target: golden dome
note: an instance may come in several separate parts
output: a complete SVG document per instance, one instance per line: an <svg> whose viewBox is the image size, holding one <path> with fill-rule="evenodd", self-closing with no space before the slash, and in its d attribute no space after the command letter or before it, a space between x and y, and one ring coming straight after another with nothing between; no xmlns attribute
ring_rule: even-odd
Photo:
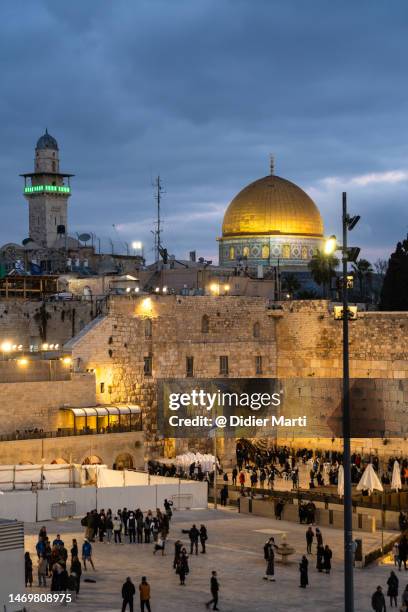
<svg viewBox="0 0 408 612"><path fill-rule="evenodd" d="M300 187L289 181L275 175L269 175L246 186L231 202L224 216L222 231L223 237L229 237L245 235L294 235L318 237L323 237L323 222L318 209L314 202Z"/></svg>

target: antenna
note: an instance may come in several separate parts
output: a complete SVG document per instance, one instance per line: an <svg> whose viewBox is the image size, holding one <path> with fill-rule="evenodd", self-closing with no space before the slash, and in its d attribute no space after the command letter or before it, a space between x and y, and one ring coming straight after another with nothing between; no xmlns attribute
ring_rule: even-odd
<svg viewBox="0 0 408 612"><path fill-rule="evenodd" d="M270 175L274 175L275 171L275 159L273 154L270 154L269 159L270 157Z"/></svg>
<svg viewBox="0 0 408 612"><path fill-rule="evenodd" d="M160 257L161 241L161 231L162 233L161 224L161 197L163 192L164 194L163 188L161 182L160 175L158 175L155 182L156 192L155 198L157 203L157 225L155 233L155 245L156 261L159 261Z"/></svg>

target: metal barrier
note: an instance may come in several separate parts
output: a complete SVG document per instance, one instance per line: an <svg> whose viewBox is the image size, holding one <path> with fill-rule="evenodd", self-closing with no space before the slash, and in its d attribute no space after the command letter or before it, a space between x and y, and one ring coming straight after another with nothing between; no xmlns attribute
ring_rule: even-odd
<svg viewBox="0 0 408 612"><path fill-rule="evenodd" d="M72 518L76 513L76 501L62 501L60 502L51 504L51 516L54 520L66 518Z"/></svg>

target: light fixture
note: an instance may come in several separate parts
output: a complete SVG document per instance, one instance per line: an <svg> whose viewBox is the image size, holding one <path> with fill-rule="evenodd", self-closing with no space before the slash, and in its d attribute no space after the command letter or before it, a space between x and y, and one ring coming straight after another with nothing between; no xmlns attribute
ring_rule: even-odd
<svg viewBox="0 0 408 612"><path fill-rule="evenodd" d="M349 231L353 230L354 228L357 224L361 217L359 216L361 215L356 215L347 219L347 227Z"/></svg>
<svg viewBox="0 0 408 612"><path fill-rule="evenodd" d="M59 344L58 343L54 345L54 347L56 350L59 349Z"/></svg>
<svg viewBox="0 0 408 612"><path fill-rule="evenodd" d="M127 293L129 293L131 289L130 287L127 287L126 290Z"/></svg>
<svg viewBox="0 0 408 612"><path fill-rule="evenodd" d="M0 347L2 352L5 353L11 352L12 350L12 346L13 346L11 342L6 340L7 341L3 341Z"/></svg>
<svg viewBox="0 0 408 612"><path fill-rule="evenodd" d="M13 351L17 350L17 345L15 344L12 345L12 349Z"/></svg>
<svg viewBox="0 0 408 612"><path fill-rule="evenodd" d="M19 352L20 351L23 349L23 345L21 344L19 344L17 348L18 348Z"/></svg>
<svg viewBox="0 0 408 612"><path fill-rule="evenodd" d="M135 293L139 293L140 290L139 287L137 287L134 289Z"/></svg>
<svg viewBox="0 0 408 612"><path fill-rule="evenodd" d="M43 343L41 347L43 351L44 350L45 351L46 349L47 351L49 347L48 343Z"/></svg>
<svg viewBox="0 0 408 612"><path fill-rule="evenodd" d="M230 289L230 286L231 285L227 284L224 286L224 289L227 293Z"/></svg>
<svg viewBox="0 0 408 612"><path fill-rule="evenodd" d="M18 365L23 367L24 366L28 365L29 362L27 358L23 357L17 360Z"/></svg>
<svg viewBox="0 0 408 612"><path fill-rule="evenodd" d="M155 290L156 293L159 293L160 292L160 288L158 287L156 287Z"/></svg>
<svg viewBox="0 0 408 612"><path fill-rule="evenodd" d="M132 248L135 250L141 250L142 248L142 242L140 241L133 241L132 244Z"/></svg>
<svg viewBox="0 0 408 612"><path fill-rule="evenodd" d="M212 283L210 286L210 291L213 293L217 293L219 290L219 285L215 283Z"/></svg>
<svg viewBox="0 0 408 612"><path fill-rule="evenodd" d="M53 350L54 348L54 344L50 344L49 347L50 350Z"/></svg>
<svg viewBox="0 0 408 612"><path fill-rule="evenodd" d="M335 235L331 235L325 242L324 247L324 254L326 255L330 255L332 254L336 251L337 247L337 240Z"/></svg>
<svg viewBox="0 0 408 612"><path fill-rule="evenodd" d="M62 361L64 365L70 365L72 362L72 358L70 356L66 356L62 358Z"/></svg>
<svg viewBox="0 0 408 612"><path fill-rule="evenodd" d="M167 286L164 286L162 290L163 293L167 293Z"/></svg>

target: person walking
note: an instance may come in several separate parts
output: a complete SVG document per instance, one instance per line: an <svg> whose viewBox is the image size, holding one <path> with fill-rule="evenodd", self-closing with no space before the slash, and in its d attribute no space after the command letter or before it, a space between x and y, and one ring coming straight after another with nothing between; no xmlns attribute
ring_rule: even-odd
<svg viewBox="0 0 408 612"><path fill-rule="evenodd" d="M401 603L402 605L401 610L405 611L408 610L408 585L407 585L402 595L401 599Z"/></svg>
<svg viewBox="0 0 408 612"><path fill-rule="evenodd" d="M307 588L305 587L309 584L308 581L308 561L305 555L303 555L302 559L299 565L300 577L300 587L303 588Z"/></svg>
<svg viewBox="0 0 408 612"><path fill-rule="evenodd" d="M135 516L133 512L129 512L128 519L128 527L129 543L135 543L136 541L136 520Z"/></svg>
<svg viewBox="0 0 408 612"><path fill-rule="evenodd" d="M150 601L150 586L147 581L146 576L143 576L140 585L139 584L140 602L141 612L144 612L145 607L148 612L151 612Z"/></svg>
<svg viewBox="0 0 408 612"><path fill-rule="evenodd" d="M217 572L213 569L210 582L210 589L212 597L212 599L206 603L206 607L209 608L212 603L213 605L213 610L220 610L217 606L219 597L219 584L217 576Z"/></svg>
<svg viewBox="0 0 408 612"><path fill-rule="evenodd" d="M324 568L324 549L323 545L318 545L317 550L317 556L316 567L319 573L323 573L322 572Z"/></svg>
<svg viewBox="0 0 408 612"><path fill-rule="evenodd" d="M38 564L38 585L39 587L43 586L46 587L46 580L48 565L45 555L39 559Z"/></svg>
<svg viewBox="0 0 408 612"><path fill-rule="evenodd" d="M404 564L404 569L407 570L407 565L408 545L408 541L406 537L407 536L402 536L400 541L398 545L399 552L398 553L398 565L399 571L401 571L402 563Z"/></svg>
<svg viewBox="0 0 408 612"><path fill-rule="evenodd" d="M232 471L232 482L233 486L236 486L237 484L237 480L238 472L237 467L234 467Z"/></svg>
<svg viewBox="0 0 408 612"><path fill-rule="evenodd" d="M123 601L122 606L122 612L124 612L129 604L129 612L133 612L133 601L135 593L135 588L132 582L130 577L127 577L122 587L122 597Z"/></svg>
<svg viewBox="0 0 408 612"><path fill-rule="evenodd" d="M206 542L208 538L207 530L205 526L206 525L201 524L199 532L199 536L202 549L200 553L205 554L206 552Z"/></svg>
<svg viewBox="0 0 408 612"><path fill-rule="evenodd" d="M387 591L387 595L390 599L390 607L393 607L393 602L396 608L398 606L397 602L399 582L398 578L394 571L391 571L390 575L387 581L388 590Z"/></svg>
<svg viewBox="0 0 408 612"><path fill-rule="evenodd" d="M92 558L92 546L90 542L86 539L85 539L83 544L82 547L82 558L85 572L86 570L87 572L86 561L88 561L91 565L92 568L95 572L95 569Z"/></svg>
<svg viewBox="0 0 408 612"><path fill-rule="evenodd" d="M307 553L308 554L312 554L312 547L314 536L315 535L311 526L310 525L306 532Z"/></svg>
<svg viewBox="0 0 408 612"><path fill-rule="evenodd" d="M165 544L165 538L161 535L158 539L154 546L153 554L157 554L155 553L160 550L162 551L162 556L164 556Z"/></svg>
<svg viewBox="0 0 408 612"><path fill-rule="evenodd" d="M326 574L330 574L331 568L332 551L331 550L328 545L326 545L323 552L324 565L324 569Z"/></svg>
<svg viewBox="0 0 408 612"><path fill-rule="evenodd" d="M76 582L76 595L78 596L80 588L80 584L82 572L82 567L79 559L78 556L74 556L71 563L70 572L72 576L75 576Z"/></svg>
<svg viewBox="0 0 408 612"><path fill-rule="evenodd" d="M178 569L178 572L180 580L180 585L185 585L185 579L189 572L188 557L187 553L185 548L183 548L181 552Z"/></svg>
<svg viewBox="0 0 408 612"><path fill-rule="evenodd" d="M173 567L177 572L177 568L180 560L181 551L183 547L181 540L177 540L174 545L174 556Z"/></svg>
<svg viewBox="0 0 408 612"><path fill-rule="evenodd" d="M383 592L382 591L382 587L378 585L376 590L373 594L371 600L372 609L376 612L386 612L386 604Z"/></svg>
<svg viewBox="0 0 408 612"><path fill-rule="evenodd" d="M267 562L266 572L264 576L264 580L267 580L275 582L274 573L274 549L275 545L273 536L264 544L264 558Z"/></svg>
<svg viewBox="0 0 408 612"><path fill-rule="evenodd" d="M77 541L78 540L74 539L72 541L72 546L70 551L71 555L71 563L73 559L73 558L78 556L78 546Z"/></svg>
<svg viewBox="0 0 408 612"><path fill-rule="evenodd" d="M323 537L320 529L318 528L320 527L316 527L315 533L316 537L316 545L317 547L322 546L323 548Z"/></svg>
<svg viewBox="0 0 408 612"><path fill-rule="evenodd" d="M26 588L29 584L30 587L32 587L33 579L33 573L32 569L33 565L31 557L29 552L25 552L25 557L24 555L25 563L25 584Z"/></svg>

